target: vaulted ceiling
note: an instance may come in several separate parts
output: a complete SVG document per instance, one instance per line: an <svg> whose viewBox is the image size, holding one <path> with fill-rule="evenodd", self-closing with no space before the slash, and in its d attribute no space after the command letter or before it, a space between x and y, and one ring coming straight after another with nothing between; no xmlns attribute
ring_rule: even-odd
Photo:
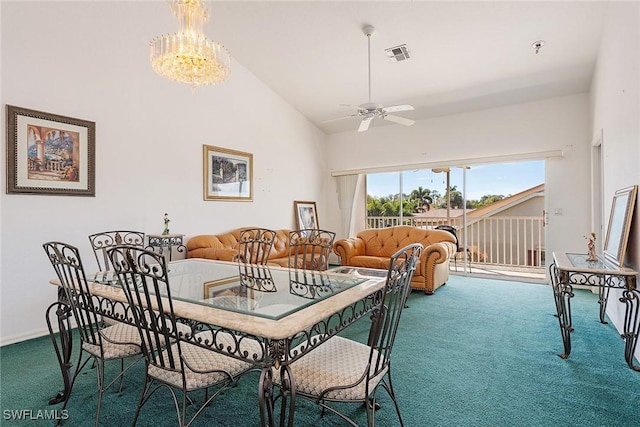
<svg viewBox="0 0 640 427"><path fill-rule="evenodd" d="M325 121L353 114L354 110L339 104L359 105L368 102L367 38L361 30L366 23L377 28L371 39L371 101L385 105L412 104L416 110L396 114L413 120L588 91L598 51L606 2L585 1L581 2L476 1L472 2L400 1L297 1L216 2L210 4L212 19L204 28L209 37L226 46L236 60L327 133L356 130L361 119L355 117L325 123ZM391 62L384 49L406 44L411 58L400 62ZM536 55L532 43L544 39L545 44ZM377 120L373 127L389 123Z"/></svg>

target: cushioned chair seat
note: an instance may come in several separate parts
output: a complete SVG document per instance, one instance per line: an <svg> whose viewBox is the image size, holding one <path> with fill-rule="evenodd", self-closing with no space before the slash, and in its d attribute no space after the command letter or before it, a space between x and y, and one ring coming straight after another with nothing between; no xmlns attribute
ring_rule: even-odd
<svg viewBox="0 0 640 427"><path fill-rule="evenodd" d="M103 338L102 343L104 359L108 360L136 355L141 353L141 339L137 327L121 323L116 323L99 331ZM88 342L82 342L82 349L97 357L101 357L100 346L92 344Z"/></svg>
<svg viewBox="0 0 640 427"><path fill-rule="evenodd" d="M323 395L324 398L342 400L360 400L365 399L365 381L358 382L366 368L369 357L370 347L361 343L335 336L290 365L296 382L296 391L319 397L325 389L340 386L347 386L358 383L355 387L334 390ZM370 380L369 390L373 390L377 384L386 373L386 369ZM374 360L378 352L374 351ZM274 378L280 377L274 374Z"/></svg>
<svg viewBox="0 0 640 427"><path fill-rule="evenodd" d="M186 390L194 390L204 388L224 381L228 375L210 369L218 369L234 376L251 368L251 364L190 343L182 342L181 347L185 368ZM149 376L178 388L182 388L182 376L180 370L173 370L150 364L148 372ZM178 361L178 349L176 343L162 352L173 351L174 360ZM217 341L229 346L235 345L231 339L226 340L219 336ZM195 336L205 340L212 335L208 332L204 332ZM253 351L259 351L257 342Z"/></svg>

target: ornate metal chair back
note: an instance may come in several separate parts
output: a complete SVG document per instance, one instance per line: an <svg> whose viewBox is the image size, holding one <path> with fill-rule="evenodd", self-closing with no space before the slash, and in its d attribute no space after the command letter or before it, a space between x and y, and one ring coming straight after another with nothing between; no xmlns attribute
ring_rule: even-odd
<svg viewBox="0 0 640 427"><path fill-rule="evenodd" d="M184 371L181 367L182 361L181 339L177 325L173 304L165 260L163 255L132 245L120 245L108 250L111 263L129 303L134 320L142 339L143 345L143 353L148 363L166 369L172 369ZM153 349L163 348L166 343L176 342L178 352L153 351Z"/></svg>
<svg viewBox="0 0 640 427"><path fill-rule="evenodd" d="M401 314L410 291L410 283L418 261L424 247L418 243L409 245L398 251L391 257L384 293L380 306L373 312L372 323L369 334L368 343L371 348L370 359L371 368L368 372L369 378L374 378L385 371L390 363L392 351Z"/></svg>
<svg viewBox="0 0 640 427"><path fill-rule="evenodd" d="M65 297L72 309L73 315L76 321L81 340L89 344L102 347L102 338L99 332L101 328L101 317L98 312L99 307L91 292L89 283L86 278L79 251L76 247L62 242L53 241L42 244L61 284Z"/></svg>
<svg viewBox="0 0 640 427"><path fill-rule="evenodd" d="M111 266L107 252L111 248L118 245L131 245L140 247L144 247L145 237L145 233L143 232L122 230L116 230L97 233L88 236L95 255L99 271L106 271L111 269Z"/></svg>
<svg viewBox="0 0 640 427"><path fill-rule="evenodd" d="M289 249L290 251L288 264L289 268L322 271L328 269L330 255L335 237L335 233L330 231L315 229L302 229L304 230L292 231L289 234Z"/></svg>
<svg viewBox="0 0 640 427"><path fill-rule="evenodd" d="M272 230L260 228L242 230L239 237L237 259L238 263L251 264L266 265L276 237L276 232Z"/></svg>

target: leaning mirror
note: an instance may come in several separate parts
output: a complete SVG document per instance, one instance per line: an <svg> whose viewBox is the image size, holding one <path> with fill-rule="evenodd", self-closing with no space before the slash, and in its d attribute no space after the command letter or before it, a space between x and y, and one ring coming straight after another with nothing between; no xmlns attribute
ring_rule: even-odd
<svg viewBox="0 0 640 427"><path fill-rule="evenodd" d="M638 185L634 185L617 191L614 196L608 225L604 247L604 259L618 266L623 266L624 260L636 198Z"/></svg>

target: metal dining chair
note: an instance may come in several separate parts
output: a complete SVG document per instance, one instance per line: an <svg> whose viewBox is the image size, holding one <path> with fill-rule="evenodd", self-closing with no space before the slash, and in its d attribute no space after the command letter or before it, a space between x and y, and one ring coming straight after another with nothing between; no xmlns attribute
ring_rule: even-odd
<svg viewBox="0 0 640 427"><path fill-rule="evenodd" d="M236 258L239 263L266 265L269 259L269 255L273 247L276 236L276 232L270 229L258 228L243 229L240 233L238 243L238 251Z"/></svg>
<svg viewBox="0 0 640 427"><path fill-rule="evenodd" d="M107 231L93 234L88 236L91 245L93 250L99 271L108 271L112 269L110 261L107 253L108 249L112 248L118 245L126 244L135 246L144 247L145 237L145 232L125 230L116 230L112 231ZM115 322L111 317L103 317L103 321L107 324L114 324Z"/></svg>
<svg viewBox="0 0 640 427"><path fill-rule="evenodd" d="M190 329L185 333L184 325L177 322L167 268L164 256L137 246L121 245L108 250L111 262L131 308L137 329L143 343L142 348L146 363L145 383L134 418L133 426L137 422L141 409L159 389L165 388L170 391L180 426L189 426L219 393L253 367L249 363L194 344L189 341L214 343L221 348L236 348L238 341L231 333L213 335L211 331L201 332L194 335ZM198 390L206 390L204 400L191 415L187 416L187 408L195 402L189 395ZM242 350L259 354L261 346L252 340L245 340ZM208 392L213 386L215 390L210 396ZM170 341L170 346L163 346ZM162 350L153 351L154 347Z"/></svg>
<svg viewBox="0 0 640 427"><path fill-rule="evenodd" d="M453 259L454 263L454 268L457 273L457 261L459 256L463 257L462 261L464 267L465 255L467 262L471 262L471 258L469 249L461 246L457 234L456 228L452 226L448 225L440 225L435 227L435 229L442 230L446 231L450 233L455 237L456 241L456 251L451 258ZM471 272L471 267L469 264L469 272Z"/></svg>
<svg viewBox="0 0 640 427"><path fill-rule="evenodd" d="M48 242L42 245L55 271L68 303L71 307L81 342L78 360L70 385L71 390L79 374L90 360L95 362L98 390L98 399L95 422L97 427L99 420L103 393L117 381L120 380L119 392L122 390L122 381L125 372L142 358L133 359L125 368L125 360L141 354L142 350L141 339L135 326L115 322L109 326L102 322L100 310L109 309L113 307L101 307L92 294L90 283L86 278L79 251L76 247L62 242ZM105 361L117 360L121 361L119 374L105 384ZM66 398L62 409L66 409L70 394Z"/></svg>
<svg viewBox="0 0 640 427"><path fill-rule="evenodd" d="M94 252L99 271L105 271L110 270L110 265L109 258L107 254L107 250L115 246L124 244L142 247L144 246L145 238L145 232L122 230L115 230L113 231L107 231L94 234L88 236L93 250Z"/></svg>
<svg viewBox="0 0 640 427"><path fill-rule="evenodd" d="M361 343L338 336L331 337L324 343L290 364L291 377L290 382L295 384L295 396L308 399L322 407L322 414L327 410L337 415L354 427L358 425L330 402L358 402L365 405L367 417L367 424L373 427L375 419L376 395L379 388L384 388L393 402L400 424L404 426L391 378L391 356L400 318L410 289L410 282L423 248L422 244L412 244L398 251L391 257L385 287L377 297L378 303L374 309L367 344ZM287 396L282 394L283 411L286 404ZM274 375L277 382L282 381L278 376Z"/></svg>
<svg viewBox="0 0 640 427"><path fill-rule="evenodd" d="M330 231L315 229L301 229L303 230L291 231L289 234L289 249L290 251L288 265L289 268L323 271L328 269L329 263L329 258L335 237L335 233Z"/></svg>

